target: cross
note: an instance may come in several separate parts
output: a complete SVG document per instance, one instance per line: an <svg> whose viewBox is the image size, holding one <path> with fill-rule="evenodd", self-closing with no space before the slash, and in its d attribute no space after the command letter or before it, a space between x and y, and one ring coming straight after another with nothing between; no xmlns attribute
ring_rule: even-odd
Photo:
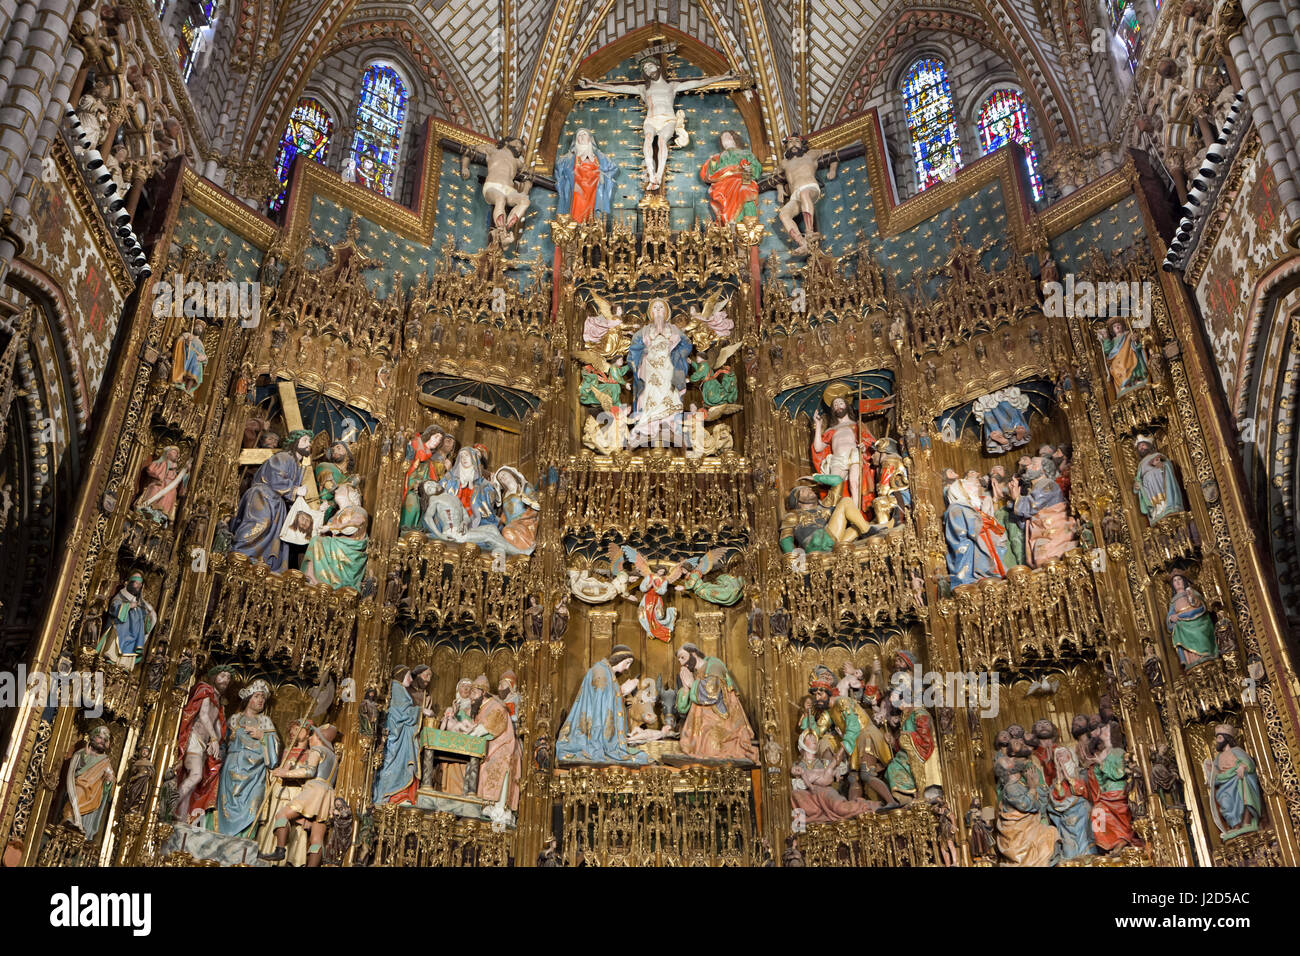
<svg viewBox="0 0 1300 956"><path fill-rule="evenodd" d="M290 432L305 428L297 400L295 382L287 380L282 380L277 383L284 418ZM261 465L280 449L253 448L241 450L238 465ZM319 497L314 475L314 470L309 463L306 468L303 484L306 488L306 498L308 502L315 502Z"/></svg>
<svg viewBox="0 0 1300 956"><path fill-rule="evenodd" d="M573 94L575 99L606 95L633 96L641 99L646 109L644 151L647 181L646 192L657 192L662 188L669 148L679 134L676 101L677 94L685 92L747 88L752 83L729 73L686 80L666 80L660 63L648 57L642 60L643 82L625 81L607 84L583 76L578 79L578 89Z"/></svg>
<svg viewBox="0 0 1300 956"><path fill-rule="evenodd" d="M418 399L421 404L462 420L457 442L460 447L466 447L474 444L478 425L482 424L488 427L518 435L521 429L518 422L486 412L472 405L452 401L420 392Z"/></svg>

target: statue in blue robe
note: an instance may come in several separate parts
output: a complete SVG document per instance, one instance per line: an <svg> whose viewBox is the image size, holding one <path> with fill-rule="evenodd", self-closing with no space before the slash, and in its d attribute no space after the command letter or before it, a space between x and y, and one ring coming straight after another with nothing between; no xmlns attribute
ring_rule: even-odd
<svg viewBox="0 0 1300 956"><path fill-rule="evenodd" d="M1173 464L1165 455L1156 450L1153 440L1146 436L1137 436L1135 446L1140 459L1133 486L1140 510L1152 525L1168 515L1185 512L1185 506Z"/></svg>
<svg viewBox="0 0 1300 956"><path fill-rule="evenodd" d="M221 766L216 808L212 828L218 833L249 838L254 838L270 771L279 763L280 741L273 722L264 709L271 690L266 681L258 679L240 691L240 697L247 702L243 711L232 716L227 724L225 740L225 756Z"/></svg>
<svg viewBox="0 0 1300 956"><path fill-rule="evenodd" d="M1258 829L1264 813L1262 794L1255 761L1237 742L1237 730L1232 724L1220 724L1215 727L1215 754L1204 761L1205 782L1212 798L1211 813L1222 839L1226 840Z"/></svg>
<svg viewBox="0 0 1300 956"><path fill-rule="evenodd" d="M977 478L958 479L954 477L945 492L948 503L943 519L947 556L947 566L953 587L969 584L981 578L1006 576L1006 531L992 516L991 498L988 502L988 510L984 509L985 498Z"/></svg>
<svg viewBox="0 0 1300 956"><path fill-rule="evenodd" d="M986 452L990 454L1000 454L1029 443L1031 437L1027 416L1029 409L1029 399L1017 388L1013 386L980 397L974 402L973 412L975 419L982 424Z"/></svg>
<svg viewBox="0 0 1300 956"><path fill-rule="evenodd" d="M113 598L109 607L111 626L105 633L99 647L109 659L128 669L134 665L146 643L149 634L158 622L155 609L143 596L143 575L134 571L127 579L123 587Z"/></svg>
<svg viewBox="0 0 1300 956"><path fill-rule="evenodd" d="M284 449L274 454L257 469L251 485L241 498L238 509L230 525L234 538L230 551L267 564L273 572L284 570L288 557L288 546L279 539L289 507L305 478L310 452L311 434L305 430L292 433L286 441Z"/></svg>
<svg viewBox="0 0 1300 956"><path fill-rule="evenodd" d="M500 526L496 508L498 497L497 489L483 473L486 456L486 450L480 446L466 446L460 450L453 465L442 481L443 489L458 498L465 511L470 529L486 525L494 528Z"/></svg>
<svg viewBox="0 0 1300 956"><path fill-rule="evenodd" d="M372 796L374 804L395 803L415 803L418 786L419 750L417 739L421 723L423 697L431 675L427 665L418 665L409 672L402 668L391 684L386 723L387 734L382 765L375 779Z"/></svg>
<svg viewBox="0 0 1300 956"><path fill-rule="evenodd" d="M688 379L688 359L693 349L692 343L681 329L671 323L671 309L664 298L655 298L649 303L647 324L633 335L628 352L628 362L634 374L634 406L637 425L635 433L645 433L658 423L676 421L683 409L683 397Z"/></svg>
<svg viewBox="0 0 1300 956"><path fill-rule="evenodd" d="M1097 853L1091 823L1092 805L1087 796L1089 792L1089 768L1080 768L1076 751L1057 740L1057 728L1050 720L1036 721L1033 730L1036 745L1033 753L1041 765L1046 779L1050 781L1045 809L1048 819L1059 833L1062 859L1072 859ZM1088 726L1085 718L1080 732L1086 733ZM1073 730L1080 730L1077 720Z"/></svg>
<svg viewBox="0 0 1300 956"><path fill-rule="evenodd" d="M575 134L569 152L557 158L554 168L558 201L557 213L571 216L575 222L586 222L594 212L606 216L610 212L614 183L619 171L617 163L597 148L591 130L579 129Z"/></svg>
<svg viewBox="0 0 1300 956"><path fill-rule="evenodd" d="M652 762L649 754L627 745L627 736L630 729L623 694L618 682L618 675L628 671L632 662L632 651L624 645L615 645L608 658L597 661L584 676L580 689L563 725L556 743L556 753L559 763L630 764L644 765Z"/></svg>

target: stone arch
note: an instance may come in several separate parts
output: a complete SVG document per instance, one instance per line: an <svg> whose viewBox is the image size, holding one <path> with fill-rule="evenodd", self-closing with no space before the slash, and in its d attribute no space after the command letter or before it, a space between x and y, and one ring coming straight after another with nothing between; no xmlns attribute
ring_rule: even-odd
<svg viewBox="0 0 1300 956"><path fill-rule="evenodd" d="M552 99L545 115L538 144L538 153L549 165L555 154L564 122L575 101L567 91L573 79L579 76L600 76L618 63L644 48L652 34L663 34L677 44L677 54L708 73L719 73L733 68L725 56L692 37L670 28L654 25L626 33L617 40L597 50L572 67L557 88L560 92ZM733 93L732 98L743 118L749 143L760 160L767 161L767 138L757 97L747 98Z"/></svg>
<svg viewBox="0 0 1300 956"><path fill-rule="evenodd" d="M67 525L80 489L84 435L89 423L76 394L82 380L68 331L68 320L58 301L42 288L42 275L19 261L8 278L2 310L9 313L0 329L0 353L11 345L20 325L26 328L14 361L14 377L17 387L3 424L4 439L0 446L0 574L0 669L11 669L28 657L31 643L36 639L54 580L58 541L72 530Z"/></svg>

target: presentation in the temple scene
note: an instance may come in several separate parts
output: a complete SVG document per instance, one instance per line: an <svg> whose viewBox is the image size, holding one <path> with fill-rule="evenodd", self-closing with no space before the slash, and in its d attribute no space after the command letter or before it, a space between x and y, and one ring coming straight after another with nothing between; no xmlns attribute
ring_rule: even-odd
<svg viewBox="0 0 1300 956"><path fill-rule="evenodd" d="M9 924L190 940L210 918L276 939L299 923L289 887L322 902L330 923L385 935L371 908L424 891L402 868L908 868L944 931L979 940L998 906L1048 907L1083 937L1134 927L1202 930L1209 946L1249 945L1226 932L1290 923L1280 883L1251 874L1300 864L1300 11L1295 0L357 0L0 0L0 891ZM565 889L533 889L504 874L487 896L436 890L413 940L474 903L506 911L509 940L534 896L553 927ZM643 889L612 894L582 925L638 937L699 892L683 874L656 915ZM1062 868L1106 868L1081 889Z"/></svg>

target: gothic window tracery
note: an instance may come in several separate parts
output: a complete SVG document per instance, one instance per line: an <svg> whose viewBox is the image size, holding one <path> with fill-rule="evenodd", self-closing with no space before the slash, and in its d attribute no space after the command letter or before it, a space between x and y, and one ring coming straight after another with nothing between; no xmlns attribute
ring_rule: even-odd
<svg viewBox="0 0 1300 956"><path fill-rule="evenodd" d="M918 190L923 190L956 172L962 164L957 122L947 70L943 61L935 58L923 58L916 61L905 74L902 90L916 173Z"/></svg>
<svg viewBox="0 0 1300 956"><path fill-rule="evenodd" d="M360 97L355 116L355 130L348 161L355 165L355 181L390 198L393 192L396 172L408 103L407 87L396 70L388 64L372 63L363 74Z"/></svg>
<svg viewBox="0 0 1300 956"><path fill-rule="evenodd" d="M333 122L324 106L315 98L303 97L292 113L283 134L277 159L277 175L281 190L269 200L268 206L271 211L280 210L287 197L289 173L295 157L300 153L318 163L324 163L333 129Z"/></svg>
<svg viewBox="0 0 1300 956"><path fill-rule="evenodd" d="M1039 169L1039 159L1033 145L1027 108L1022 94L1017 90L1010 88L997 89L985 99L978 114L978 126L980 147L984 154L989 154L1013 141L1025 147L1029 178L1035 200L1043 199L1043 186Z"/></svg>

